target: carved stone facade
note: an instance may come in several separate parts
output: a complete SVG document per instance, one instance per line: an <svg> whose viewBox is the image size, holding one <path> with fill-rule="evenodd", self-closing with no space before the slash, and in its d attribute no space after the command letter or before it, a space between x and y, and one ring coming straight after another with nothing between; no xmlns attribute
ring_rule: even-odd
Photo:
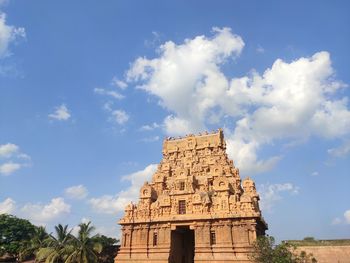
<svg viewBox="0 0 350 263"><path fill-rule="evenodd" d="M267 225L262 218L258 203L259 199L254 182L248 178L241 182L238 169L234 167L233 161L228 159L222 130L210 134L190 135L180 139L169 138L164 141L163 150L163 159L160 163L150 183L146 182L140 190L140 198L138 204L131 203L126 207L124 217L118 222L122 227L122 237L120 250L115 260L116 263L125 262L197 263L212 262L249 262L248 255L257 236L264 235Z"/></svg>

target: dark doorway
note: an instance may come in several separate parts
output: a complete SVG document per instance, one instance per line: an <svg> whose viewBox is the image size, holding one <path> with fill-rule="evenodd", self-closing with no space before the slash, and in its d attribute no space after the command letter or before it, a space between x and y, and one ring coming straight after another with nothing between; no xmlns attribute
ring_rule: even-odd
<svg viewBox="0 0 350 263"><path fill-rule="evenodd" d="M195 244L194 231L192 230L187 226L180 226L182 227L177 227L176 230L171 231L171 249L169 257L169 263L194 263L194 256Z"/></svg>

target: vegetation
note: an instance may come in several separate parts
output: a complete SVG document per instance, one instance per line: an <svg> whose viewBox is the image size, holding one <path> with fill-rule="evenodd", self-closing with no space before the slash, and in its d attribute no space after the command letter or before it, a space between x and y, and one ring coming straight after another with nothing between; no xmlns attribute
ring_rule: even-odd
<svg viewBox="0 0 350 263"><path fill-rule="evenodd" d="M36 231L36 227L27 220L18 218L14 216L6 214L0 214L0 256L5 256L11 257L18 258L22 248L25 243L29 242L34 236Z"/></svg>
<svg viewBox="0 0 350 263"><path fill-rule="evenodd" d="M26 259L33 258L38 262L53 263L94 263L98 262L105 263L112 263L117 251L117 244L119 240L101 235L92 235L95 229L90 222L80 224L77 236L72 234L67 225L64 226L60 224L55 227L55 234L47 234L45 227L37 227L31 224L28 220L20 219L14 216L8 215L0 215L0 257L12 258L13 261L17 260L21 261Z"/></svg>
<svg viewBox="0 0 350 263"><path fill-rule="evenodd" d="M45 263L57 263L64 262L70 250L71 246L71 239L74 237L71 235L71 231L68 231L68 225L64 226L60 224L56 226L55 225L56 237L51 234L45 241L45 246L41 248L37 251L36 258L40 261L45 260Z"/></svg>
<svg viewBox="0 0 350 263"><path fill-rule="evenodd" d="M69 251L67 259L66 258L65 263L81 263L98 262L98 256L102 251L102 244L97 241L94 236L91 239L91 234L94 230L94 227L91 226L89 221L89 223L83 223L79 225L80 229L77 238L75 237L72 238L71 246L71 250Z"/></svg>
<svg viewBox="0 0 350 263"><path fill-rule="evenodd" d="M302 240L292 240L286 241L296 246L335 246L350 245L350 239L345 239L327 240L318 240L313 237L306 237Z"/></svg>
<svg viewBox="0 0 350 263"><path fill-rule="evenodd" d="M294 245L290 243L286 242L282 242L281 244L277 245L275 243L275 239L270 236L263 236L258 238L254 245L254 251L251 255L251 259L255 262L260 263L315 263L318 261L310 255L312 254L308 254L303 251L298 255L296 254Z"/></svg>
<svg viewBox="0 0 350 263"><path fill-rule="evenodd" d="M114 238L107 237L103 235L97 235L95 238L97 242L99 242L102 246L103 247L102 251L99 255L99 262L110 263L114 263L114 258L117 252L117 246L118 242L120 241Z"/></svg>
<svg viewBox="0 0 350 263"><path fill-rule="evenodd" d="M19 255L19 259L22 260L30 258L32 258L39 249L43 248L46 244L46 240L47 240L49 236L46 231L45 227L41 226L37 227L36 227L33 235L31 239L22 243L21 248Z"/></svg>

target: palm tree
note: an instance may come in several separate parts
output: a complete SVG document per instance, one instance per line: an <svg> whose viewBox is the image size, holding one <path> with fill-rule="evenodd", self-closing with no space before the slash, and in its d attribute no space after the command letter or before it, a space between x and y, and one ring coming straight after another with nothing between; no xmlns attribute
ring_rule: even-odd
<svg viewBox="0 0 350 263"><path fill-rule="evenodd" d="M55 227L56 237L51 234L47 240L46 238L45 244L46 246L39 249L37 253L37 261L41 261L45 260L45 263L60 263L64 262L67 257L67 255L70 251L71 247L70 244L73 237L68 230L68 225L63 226L60 224Z"/></svg>
<svg viewBox="0 0 350 263"><path fill-rule="evenodd" d="M30 241L24 243L20 253L19 256L20 260L30 257L36 254L37 251L42 248L46 245L45 243L47 240L49 236L46 231L45 227L41 226L37 227L35 227L33 235Z"/></svg>
<svg viewBox="0 0 350 263"><path fill-rule="evenodd" d="M102 244L98 242L94 236L91 237L92 232L96 229L91 225L91 221L87 223L81 223L79 226L79 230L78 237L73 237L72 243L73 249L72 247L71 252L66 259L64 263L91 263L98 262L98 255L102 250Z"/></svg>

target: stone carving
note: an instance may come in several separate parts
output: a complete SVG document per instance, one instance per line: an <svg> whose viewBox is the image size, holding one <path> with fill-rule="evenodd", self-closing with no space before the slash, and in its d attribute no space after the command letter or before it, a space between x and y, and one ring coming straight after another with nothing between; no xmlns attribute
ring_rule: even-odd
<svg viewBox="0 0 350 263"><path fill-rule="evenodd" d="M197 136L191 135L181 138L168 138L163 141L163 158L150 182L146 182L140 189L140 198L137 204L132 203L126 206L124 216L119 222L122 226L122 245L119 253L115 260L117 262L204 262L208 262L218 260L222 262L249 262L247 255L256 236L264 234L267 226L262 217L259 207L259 196L256 190L254 182L249 178L243 180L242 185L238 169L233 166L233 161L229 159L226 153L226 144L221 130L211 133L206 133ZM187 248L182 248L185 243Z"/></svg>

